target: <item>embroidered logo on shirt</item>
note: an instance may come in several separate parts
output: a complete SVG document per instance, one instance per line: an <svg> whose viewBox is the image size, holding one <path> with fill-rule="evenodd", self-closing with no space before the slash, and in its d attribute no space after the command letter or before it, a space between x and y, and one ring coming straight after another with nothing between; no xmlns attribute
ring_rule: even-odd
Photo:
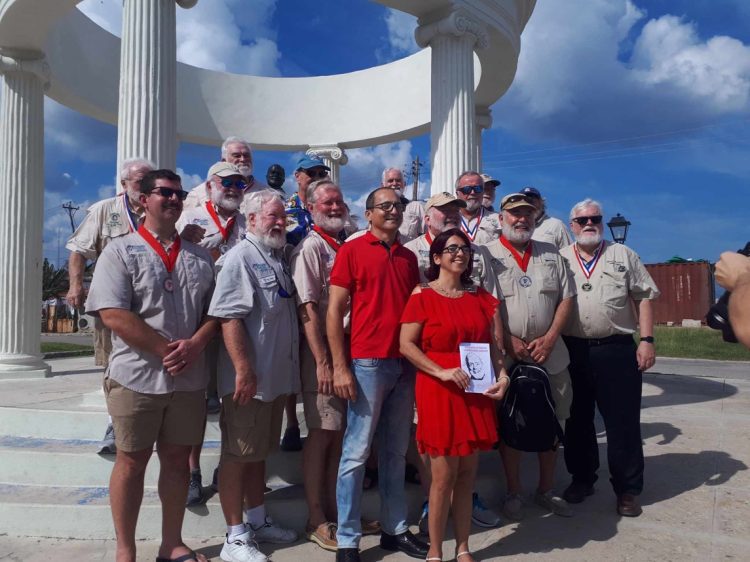
<svg viewBox="0 0 750 562"><path fill-rule="evenodd" d="M145 245L127 245L125 249L127 254L145 253L147 250Z"/></svg>

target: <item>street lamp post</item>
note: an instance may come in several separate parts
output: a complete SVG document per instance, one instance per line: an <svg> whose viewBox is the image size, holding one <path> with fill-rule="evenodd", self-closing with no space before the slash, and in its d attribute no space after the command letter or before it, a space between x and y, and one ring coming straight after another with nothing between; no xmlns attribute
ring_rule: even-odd
<svg viewBox="0 0 750 562"><path fill-rule="evenodd" d="M607 224L611 232L613 240L617 243L624 244L627 236L628 228L631 224L625 217L618 213L615 217L610 220Z"/></svg>

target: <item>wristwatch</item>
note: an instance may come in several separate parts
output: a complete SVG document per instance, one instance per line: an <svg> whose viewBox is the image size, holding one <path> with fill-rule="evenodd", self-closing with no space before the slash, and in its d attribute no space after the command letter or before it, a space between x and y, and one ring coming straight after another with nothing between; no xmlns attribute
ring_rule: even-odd
<svg viewBox="0 0 750 562"><path fill-rule="evenodd" d="M641 337L640 340L642 342L651 343L649 344L654 344L654 340L655 341L653 336L644 336L646 337Z"/></svg>

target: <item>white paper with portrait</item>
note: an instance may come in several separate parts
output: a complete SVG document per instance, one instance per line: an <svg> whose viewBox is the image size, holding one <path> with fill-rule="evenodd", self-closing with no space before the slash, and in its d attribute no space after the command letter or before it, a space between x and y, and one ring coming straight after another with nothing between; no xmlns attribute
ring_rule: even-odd
<svg viewBox="0 0 750 562"><path fill-rule="evenodd" d="M495 381L495 375L493 370L489 343L460 343L459 347L461 367L470 377L470 385L466 388L466 392L479 393L483 393L487 391Z"/></svg>

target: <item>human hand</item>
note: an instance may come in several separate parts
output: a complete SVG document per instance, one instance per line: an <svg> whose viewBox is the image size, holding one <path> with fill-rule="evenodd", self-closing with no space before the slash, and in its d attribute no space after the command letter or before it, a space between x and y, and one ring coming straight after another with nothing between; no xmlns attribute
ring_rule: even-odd
<svg viewBox="0 0 750 562"><path fill-rule="evenodd" d="M750 276L750 258L741 254L734 252L725 252L721 254L720 259L716 264L715 273L715 278L718 284L729 291L733 291L740 277L746 275Z"/></svg>
<svg viewBox="0 0 750 562"><path fill-rule="evenodd" d="M234 402L241 406L251 402L257 391L257 378L254 374L244 373L237 373L235 379L235 390L233 397Z"/></svg>
<svg viewBox="0 0 750 562"><path fill-rule="evenodd" d="M548 333L542 336L533 340L528 346L529 355L534 362L538 364L543 364L548 358L553 349L556 338L550 337Z"/></svg>
<svg viewBox="0 0 750 562"><path fill-rule="evenodd" d="M334 380L333 371L330 364L327 362L317 364L316 371L318 384L317 387L319 393L326 395L330 395L334 394Z"/></svg>
<svg viewBox="0 0 750 562"><path fill-rule="evenodd" d="M511 345L510 349L510 353L513 358L517 360L528 360L530 356L528 347L525 341L515 336L510 336Z"/></svg>
<svg viewBox="0 0 750 562"><path fill-rule="evenodd" d="M435 377L443 381L455 383L461 390L466 390L470 384L471 380L470 376L462 369L457 367L458 368L441 369L435 373Z"/></svg>
<svg viewBox="0 0 750 562"><path fill-rule="evenodd" d="M187 367L193 364L200 354L202 350L190 339L181 339L167 343L167 354L163 359L163 364L171 376L178 375Z"/></svg>
<svg viewBox="0 0 750 562"><path fill-rule="evenodd" d="M334 369L333 376L333 390L335 395L343 399L351 401L355 401L357 396L356 384L351 370L347 367L341 367L343 368Z"/></svg>
<svg viewBox="0 0 750 562"><path fill-rule="evenodd" d="M498 381L492 385L484 393L484 395L494 400L498 401L503 399L510 383L510 379L506 375L502 376L502 374Z"/></svg>
<svg viewBox="0 0 750 562"><path fill-rule="evenodd" d="M71 306L77 309L82 307L84 303L83 296L83 289L82 285L78 284L71 284L68 292L66 296L66 300Z"/></svg>
<svg viewBox="0 0 750 562"><path fill-rule="evenodd" d="M654 344L641 341L638 346L636 356L639 371L646 371L654 365L655 361L655 348Z"/></svg>
<svg viewBox="0 0 750 562"><path fill-rule="evenodd" d="M198 225L196 224L187 224L185 226L180 234L180 237L190 242L195 243L199 243L203 238L205 234L206 230Z"/></svg>

